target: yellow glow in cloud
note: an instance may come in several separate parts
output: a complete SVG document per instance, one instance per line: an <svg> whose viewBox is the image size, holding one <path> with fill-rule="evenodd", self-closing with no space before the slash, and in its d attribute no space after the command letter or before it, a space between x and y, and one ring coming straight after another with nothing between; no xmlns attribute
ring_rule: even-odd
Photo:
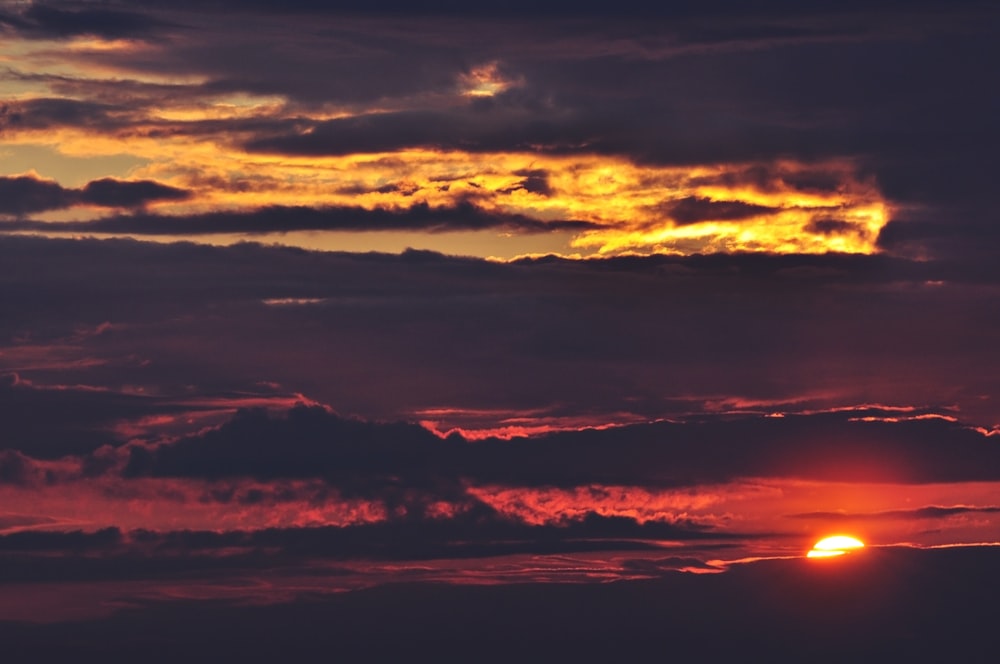
<svg viewBox="0 0 1000 664"><path fill-rule="evenodd" d="M161 214L195 214L220 210L251 210L264 206L344 206L404 210L418 204L439 208L470 203L489 213L522 216L543 222L566 220L588 222L594 227L577 232L557 251L563 255L680 254L727 252L815 253L831 252L874 253L879 230L888 222L889 208L874 183L857 176L855 166L844 159L809 165L789 161L680 167L638 164L621 157L598 155L551 155L517 152L487 153L422 149L339 156L301 156L249 153L239 147L252 133L191 131L191 123L238 118L279 119L286 110L280 99L271 97L231 96L197 102L186 101L121 119L121 128L107 127L103 132L77 127L22 129L4 136L9 145L44 146L74 158L132 155L145 161L126 175L131 179L150 179L194 192L189 200L154 204ZM475 81L500 81L494 64L475 71ZM467 252L474 255L497 255L476 245Z"/></svg>
<svg viewBox="0 0 1000 664"><path fill-rule="evenodd" d="M96 114L87 126L31 125L5 127L4 142L24 152L54 151L74 162L75 185L107 175L109 160L137 165L126 173L114 173L127 179L149 179L193 192L185 201L162 201L150 204L158 214L183 215L220 211L250 211L264 206L313 207L343 206L404 211L416 205L447 208L470 204L495 215L519 215L538 222L581 221L591 227L560 230L557 242L535 240L519 246L529 252L552 251L569 256L597 256L728 252L819 253L830 252L875 253L878 234L889 218L889 206L873 182L863 179L849 159L807 164L790 161L714 164L686 167L639 164L624 157L592 154L556 155L531 152L478 152L409 149L373 154L297 156L246 152L242 146L258 137L259 126L298 127L301 132L320 121L376 112L378 106L411 103L383 99L366 108L293 108L281 96L207 93L202 77L134 70L127 64L132 56L156 60L163 42L78 37L67 40L12 40L0 45L0 60L15 61L18 74L7 77L15 89L6 95L11 108L53 98L95 104L85 110ZM524 83L495 60L482 62L457 77L453 91L419 99L419 104L467 106L470 98L492 97ZM347 242L316 242L314 231L307 244L383 247L375 234L356 234ZM463 253L486 256L505 255L478 235ZM419 245L455 251L456 238L431 237ZM282 242L305 237L290 218L288 230L274 229ZM528 235L514 225L490 230L490 238ZM76 209L77 219L113 211ZM46 219L66 219L66 211L53 211ZM191 86L185 94L175 94L172 86ZM98 157L91 172L83 160ZM189 238L208 242L207 234ZM59 177L55 167L44 175Z"/></svg>
<svg viewBox="0 0 1000 664"><path fill-rule="evenodd" d="M810 231L810 226L817 216L817 212L795 208L733 221L706 221L698 223L678 225L665 218L652 229L615 228L587 231L573 241L572 246L584 249L596 248L601 255L613 255L619 253L668 253L675 254L735 252L810 253L840 252L849 253L874 253L879 229L888 221L885 203L874 202L851 207L841 211L846 218L843 222L850 230L837 234Z"/></svg>

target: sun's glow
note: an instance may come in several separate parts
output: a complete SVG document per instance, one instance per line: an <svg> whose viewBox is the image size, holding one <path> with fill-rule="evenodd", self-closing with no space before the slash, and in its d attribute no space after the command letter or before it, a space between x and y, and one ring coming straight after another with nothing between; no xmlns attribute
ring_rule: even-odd
<svg viewBox="0 0 1000 664"><path fill-rule="evenodd" d="M812 558L820 558L840 556L858 549L864 548L864 543L860 540L854 537L845 535L835 535L823 539L819 541L814 545L813 549L808 552L807 557Z"/></svg>

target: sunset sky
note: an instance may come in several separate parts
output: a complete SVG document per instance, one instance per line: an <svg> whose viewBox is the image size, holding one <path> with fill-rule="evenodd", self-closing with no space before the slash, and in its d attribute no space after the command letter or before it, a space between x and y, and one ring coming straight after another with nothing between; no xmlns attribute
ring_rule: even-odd
<svg viewBox="0 0 1000 664"><path fill-rule="evenodd" d="M727 600L767 584L823 598L900 568L928 580L927 593L956 593L946 570L962 567L968 592L985 587L974 573L1000 561L1000 419L1000 226L995 207L1000 110L998 12L990 2L736 2L499 4L205 0L168 3L0 0L0 636L24 645L120 654L144 649L138 637L113 650L123 626L218 619L217 648L245 626L272 622L308 653L299 615L355 615L352 639L407 608L472 629L483 607L507 599L483 620L500 630L518 607L631 606L673 593L692 610L674 636L693 639L710 619L751 624ZM815 540L839 532L865 541L847 586L831 582L835 561L803 560ZM912 601L894 628L913 635L939 618ZM621 622L632 648L652 634L638 618ZM905 604L883 583L881 619ZM770 596L765 615L793 615L791 606ZM449 600L480 608L453 615Z"/></svg>

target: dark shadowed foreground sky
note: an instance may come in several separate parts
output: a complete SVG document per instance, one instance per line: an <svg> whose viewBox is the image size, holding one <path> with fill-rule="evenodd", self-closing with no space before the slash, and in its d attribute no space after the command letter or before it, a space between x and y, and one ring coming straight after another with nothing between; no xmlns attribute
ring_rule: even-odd
<svg viewBox="0 0 1000 664"><path fill-rule="evenodd" d="M626 659L649 651L710 658L751 653L792 660L849 656L989 660L980 603L993 593L1000 524L1000 223L995 212L997 10L986 2L674 3L667 8L524 3L477 8L456 3L176 2L164 7L120 2L0 2L0 635L19 658L213 658L225 651L259 659L281 651L306 659L335 650L381 660L418 647L447 659L532 656ZM823 561L802 558L817 539L837 532L865 540L866 550Z"/></svg>

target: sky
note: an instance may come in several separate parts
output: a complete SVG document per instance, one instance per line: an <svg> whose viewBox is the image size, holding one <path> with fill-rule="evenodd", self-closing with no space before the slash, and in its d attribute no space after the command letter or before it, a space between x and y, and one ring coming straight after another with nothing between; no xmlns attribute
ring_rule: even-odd
<svg viewBox="0 0 1000 664"><path fill-rule="evenodd" d="M1000 548L1000 224L994 207L1000 100L990 64L998 59L998 10L989 2L680 2L653 9L642 3L511 3L480 7L458 2L176 2L0 0L0 631L26 654L135 656L169 640L167 624L207 658L257 626L304 657L338 643L351 652L385 628L403 644L421 643L450 657L512 629L526 640L483 653L639 653L663 627L637 615L637 603L668 613L677 653L841 654L907 639L917 657L960 637L972 658L981 654L983 618L964 613L945 619L927 607L982 598ZM815 540L848 533L869 545L839 561L804 560ZM611 624L615 636L599 643L568 636ZM525 615L563 615L550 632L524 624ZM338 627L322 636L302 627L333 614ZM701 641L712 624L735 640L708 647ZM790 641L775 626L795 616L799 637ZM881 594L866 614L855 606L864 592ZM738 601L767 587L759 606ZM845 640L824 651L834 626ZM266 656L250 639L245 658Z"/></svg>

